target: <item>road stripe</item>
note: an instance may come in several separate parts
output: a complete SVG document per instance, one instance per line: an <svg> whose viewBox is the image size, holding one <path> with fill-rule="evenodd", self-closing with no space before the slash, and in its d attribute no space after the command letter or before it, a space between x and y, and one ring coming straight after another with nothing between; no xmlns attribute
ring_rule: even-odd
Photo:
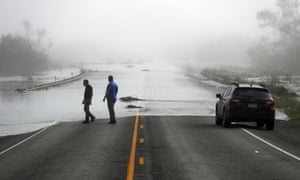
<svg viewBox="0 0 300 180"><path fill-rule="evenodd" d="M126 180L132 180L134 179L135 163L136 147L137 138L137 134L139 118L138 112L136 115L134 127L132 141L131 150L128 164L127 175Z"/></svg>
<svg viewBox="0 0 300 180"><path fill-rule="evenodd" d="M139 157L139 165L144 165L144 161L145 163L144 158L144 157Z"/></svg>
<svg viewBox="0 0 300 180"><path fill-rule="evenodd" d="M0 152L0 155L2 155L7 152L13 149L22 144L38 135L48 129L50 126L48 126L42 129L30 136L21 141L14 145Z"/></svg>
<svg viewBox="0 0 300 180"><path fill-rule="evenodd" d="M279 151L296 160L300 161L300 158L297 156L284 150L283 149L278 147L279 146L274 145L271 143L261 138L247 130L243 128L242 127L242 131L243 131L249 135L264 143L277 150L278 151Z"/></svg>

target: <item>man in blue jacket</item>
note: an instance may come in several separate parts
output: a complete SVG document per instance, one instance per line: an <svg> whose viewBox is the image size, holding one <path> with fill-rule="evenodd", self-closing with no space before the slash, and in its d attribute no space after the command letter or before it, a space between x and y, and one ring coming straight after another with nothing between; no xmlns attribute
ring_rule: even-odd
<svg viewBox="0 0 300 180"><path fill-rule="evenodd" d="M104 103L106 98L107 99L107 103L110 116L110 120L109 124L116 124L115 113L114 108L115 102L116 104L118 89L118 85L114 82L113 77L114 76L110 75L109 74L108 79L109 82L106 88L106 92L104 97L103 100Z"/></svg>

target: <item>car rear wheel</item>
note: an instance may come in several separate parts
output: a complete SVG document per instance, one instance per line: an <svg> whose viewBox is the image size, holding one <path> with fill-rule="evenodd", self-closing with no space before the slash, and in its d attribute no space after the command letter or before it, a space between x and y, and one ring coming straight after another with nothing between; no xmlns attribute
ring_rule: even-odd
<svg viewBox="0 0 300 180"><path fill-rule="evenodd" d="M215 117L215 124L217 125L221 125L222 123L222 118L217 117L217 114Z"/></svg>
<svg viewBox="0 0 300 180"><path fill-rule="evenodd" d="M229 119L227 114L226 111L224 111L223 115L223 119L222 123L224 124L222 124L224 128L226 128L230 127L231 123L230 119Z"/></svg>
<svg viewBox="0 0 300 180"><path fill-rule="evenodd" d="M218 112L216 107L215 121L216 126L217 125L221 125L222 123L222 118L219 117L217 112Z"/></svg>
<svg viewBox="0 0 300 180"><path fill-rule="evenodd" d="M267 130L273 130L275 125L275 119L271 119L266 122L266 126Z"/></svg>
<svg viewBox="0 0 300 180"><path fill-rule="evenodd" d="M258 121L256 122L257 128L262 128L264 126L264 122L262 121Z"/></svg>

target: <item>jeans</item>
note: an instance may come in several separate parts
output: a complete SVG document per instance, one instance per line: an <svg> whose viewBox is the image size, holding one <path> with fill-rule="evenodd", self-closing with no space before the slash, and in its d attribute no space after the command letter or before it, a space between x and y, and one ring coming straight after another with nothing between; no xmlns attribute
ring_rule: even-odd
<svg viewBox="0 0 300 180"><path fill-rule="evenodd" d="M95 117L90 111L90 107L89 109L90 104L84 104L85 119L87 121L89 121L90 116L92 119L95 119Z"/></svg>
<svg viewBox="0 0 300 180"><path fill-rule="evenodd" d="M110 116L110 122L116 122L115 115L114 106L116 102L116 100L108 100L107 103Z"/></svg>

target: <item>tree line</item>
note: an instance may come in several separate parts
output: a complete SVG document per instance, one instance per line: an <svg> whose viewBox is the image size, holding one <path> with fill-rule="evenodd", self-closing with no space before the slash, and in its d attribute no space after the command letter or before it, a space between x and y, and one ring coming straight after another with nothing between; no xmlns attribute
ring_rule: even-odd
<svg viewBox="0 0 300 180"><path fill-rule="evenodd" d="M259 20L261 28L270 28L274 33L274 37L262 37L258 43L248 51L252 62L252 66L256 69L260 71L271 73L278 72L282 73L286 73L299 74L300 62L300 23L299 4L299 0L276 0L276 6L278 7L277 11L269 10L262 10L257 13L257 19Z"/></svg>
<svg viewBox="0 0 300 180"><path fill-rule="evenodd" d="M49 68L49 60L47 52L51 45L51 42L45 45L44 41L46 34L46 29L36 29L35 31L29 21L24 20L23 24L25 32L23 35L15 34L6 34L1 36L0 43L0 75L10 76L11 75L32 75L33 73L45 70Z"/></svg>

